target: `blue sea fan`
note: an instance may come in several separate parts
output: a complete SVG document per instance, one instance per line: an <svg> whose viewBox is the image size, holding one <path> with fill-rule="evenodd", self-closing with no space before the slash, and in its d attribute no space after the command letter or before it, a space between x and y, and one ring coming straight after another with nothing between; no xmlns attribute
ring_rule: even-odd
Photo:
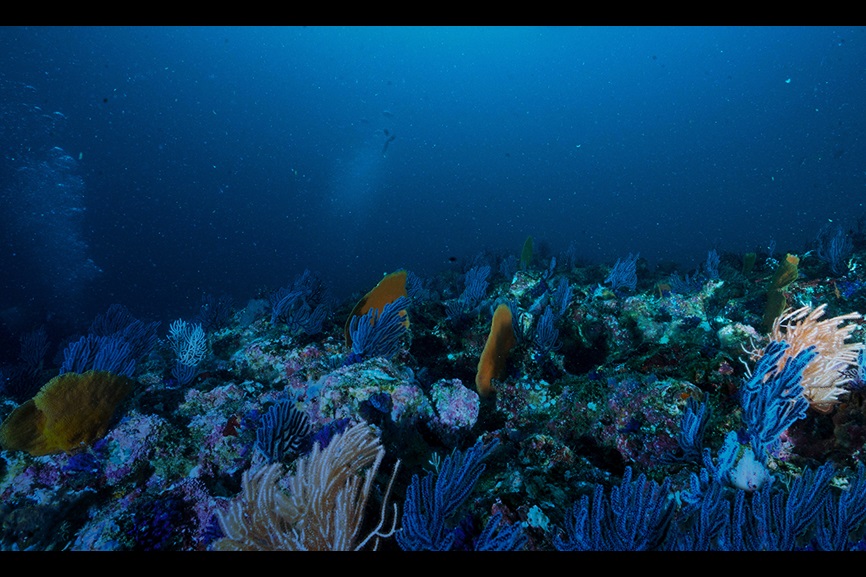
<svg viewBox="0 0 866 577"><path fill-rule="evenodd" d="M563 276L559 280L556 287L551 296L551 305L557 318L560 318L564 316L572 300L572 291L567 278Z"/></svg>
<svg viewBox="0 0 866 577"><path fill-rule="evenodd" d="M206 333L216 332L228 326L234 312L234 300L229 294L222 294L218 297L210 293L204 293L202 296L202 303L198 313L193 322L202 326Z"/></svg>
<svg viewBox="0 0 866 577"><path fill-rule="evenodd" d="M431 300L433 297L433 292L425 286L424 280L412 271L407 271L406 284L407 295L414 302L418 302Z"/></svg>
<svg viewBox="0 0 866 577"><path fill-rule="evenodd" d="M291 286L281 288L271 295L270 300L272 310L271 323L284 322L290 333L313 335L320 333L324 322L329 314L328 298L326 289L321 279L315 274L306 269L302 274L295 278Z"/></svg>
<svg viewBox="0 0 866 577"><path fill-rule="evenodd" d="M555 315L552 307L547 306L537 323L534 338L534 342L538 355L543 358L560 348L559 335L559 331L555 326Z"/></svg>
<svg viewBox="0 0 866 577"><path fill-rule="evenodd" d="M673 502L668 499L671 481L669 477L660 485L650 480L643 474L633 481L631 468L627 467L620 485L612 487L608 494L600 483L596 485L592 498L585 494L566 515L566 536L556 536L554 544L557 549L567 551L583 550L602 551L628 551L651 550L659 548L664 542L674 514Z"/></svg>
<svg viewBox="0 0 866 577"><path fill-rule="evenodd" d="M120 338L129 343L132 349L132 356L136 361L140 361L154 349L158 341L158 331L161 321L145 322L135 318L124 305L113 304L108 307L107 312L96 315L90 326L89 333L96 336L103 337L111 336Z"/></svg>
<svg viewBox="0 0 866 577"><path fill-rule="evenodd" d="M610 273L604 282L610 284L613 291L619 293L624 289L628 289L634 291L637 283L636 266L640 253L634 255L630 253L626 259L617 259L615 264Z"/></svg>
<svg viewBox="0 0 866 577"><path fill-rule="evenodd" d="M680 423L680 430L677 436L677 441L683 453L682 460L696 462L700 461L703 451L703 438L711 411L707 402L699 402L693 397L689 397L687 404Z"/></svg>
<svg viewBox="0 0 866 577"><path fill-rule="evenodd" d="M809 403L803 395L802 375L807 365L818 354L813 345L800 352L794 357L788 357L780 371L778 365L789 345L785 340L771 342L766 348L763 355L759 360L750 378L744 381L740 391L743 415L750 441L756 457L764 462L768 453L778 444L780 435L799 419L805 418Z"/></svg>
<svg viewBox="0 0 866 577"><path fill-rule="evenodd" d="M133 347L122 337L118 334L107 336L99 336L92 333L82 337L77 341L71 342L64 350L64 360L59 373L82 373L91 370L107 371L132 378L136 364Z"/></svg>
<svg viewBox="0 0 866 577"><path fill-rule="evenodd" d="M354 362L376 357L392 358L399 350L400 338L406 331L405 318L399 313L406 309L409 304L409 297L401 296L386 305L380 310L372 307L364 316L354 316L350 321L349 329L352 340L352 353L349 360Z"/></svg>
<svg viewBox="0 0 866 577"><path fill-rule="evenodd" d="M487 280L491 271L490 266L485 265L483 266L476 266L467 271L464 278L465 284L465 288L458 299L466 303L466 308L472 309L479 305L483 299L489 285Z"/></svg>
<svg viewBox="0 0 866 577"><path fill-rule="evenodd" d="M402 527L396 534L397 543L403 550L451 550L460 532L457 528L446 526L446 523L466 500L486 467L482 462L498 445L498 440L485 445L480 441L464 452L456 450L443 460L437 474L429 473L422 479L418 475L414 475L408 488L402 518ZM522 547L525 543L519 528L512 529L507 527L498 532L499 517L495 517L491 526L483 532L482 544L488 548Z"/></svg>

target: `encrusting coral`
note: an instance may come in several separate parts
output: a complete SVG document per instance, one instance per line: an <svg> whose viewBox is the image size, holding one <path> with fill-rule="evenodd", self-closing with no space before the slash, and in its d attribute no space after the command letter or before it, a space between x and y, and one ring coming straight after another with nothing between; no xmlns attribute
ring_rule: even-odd
<svg viewBox="0 0 866 577"><path fill-rule="evenodd" d="M0 426L0 446L7 450L20 450L38 456L61 452L70 452L88 445L104 436L119 404L132 391L132 381L126 377L103 371L89 371L84 373L65 373L51 379L35 396L15 409Z"/></svg>

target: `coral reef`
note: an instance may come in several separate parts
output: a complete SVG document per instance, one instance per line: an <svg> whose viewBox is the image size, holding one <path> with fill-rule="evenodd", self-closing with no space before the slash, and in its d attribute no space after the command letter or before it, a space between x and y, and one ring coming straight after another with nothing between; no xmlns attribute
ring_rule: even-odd
<svg viewBox="0 0 866 577"><path fill-rule="evenodd" d="M652 271L634 255L626 272L602 266L578 266L573 259L532 256L531 237L522 257L485 255L440 278L423 279L403 269L388 275L355 305L331 306L317 277L305 271L291 286L239 310L221 309L188 383L171 377L176 358L170 342L152 339L157 323L145 325L117 306L95 321L89 333L103 337L122 332L148 352L116 367L133 378L106 371L66 372L49 380L33 399L23 401L12 387L0 399L0 549L137 550L285 549L680 549L863 548L864 517L856 515L866 500L866 396L864 387L862 310L866 310L866 274L862 247L855 247L847 270L835 272L817 257L788 255L781 264L768 255L710 255L705 266L683 280L669 270ZM761 516L770 501L811 514L791 527ZM37 350L31 365L46 362ZM628 528L638 514L646 523Z"/></svg>

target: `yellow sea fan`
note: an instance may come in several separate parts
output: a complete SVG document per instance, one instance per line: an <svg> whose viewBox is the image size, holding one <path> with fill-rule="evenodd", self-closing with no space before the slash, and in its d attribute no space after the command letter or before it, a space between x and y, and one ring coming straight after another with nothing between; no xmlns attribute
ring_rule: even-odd
<svg viewBox="0 0 866 577"><path fill-rule="evenodd" d="M802 384L804 388L804 396L809 400L811 407L820 412L829 412L839 401L838 396L845 392L844 385L852 380L849 369L857 367L859 351L865 346L860 342L846 342L856 328L856 324L845 322L858 320L863 317L858 313L853 312L828 319L820 320L826 310L826 303L814 308L808 306L792 311L786 311L774 321L769 334L771 340L784 340L790 345L778 363L780 371L788 357L796 357L800 352L813 345L818 353L803 371ZM763 354L763 350L752 353L753 358L759 357Z"/></svg>
<svg viewBox="0 0 866 577"><path fill-rule="evenodd" d="M103 437L113 419L116 409L133 388L133 382L126 377L108 372L94 370L83 373L66 373L56 376L43 386L34 398L24 403L14 410L0 426L0 447L9 450L24 450L35 456L39 456L66 451L73 452Z"/></svg>

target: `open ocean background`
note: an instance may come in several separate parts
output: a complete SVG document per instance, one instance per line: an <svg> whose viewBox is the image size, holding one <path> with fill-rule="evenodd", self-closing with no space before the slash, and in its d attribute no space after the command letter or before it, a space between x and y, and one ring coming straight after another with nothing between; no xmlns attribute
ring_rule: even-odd
<svg viewBox="0 0 866 577"><path fill-rule="evenodd" d="M557 255L571 247L585 263L608 263L637 252L653 266L673 260L684 274L702 262L709 251L806 251L829 220L851 229L865 213L866 29L840 27L0 27L0 323L4 348L14 355L19 334L45 322L66 336L114 303L126 305L136 316L167 321L196 313L204 293L229 295L241 303L284 286L305 269L318 273L338 300L368 290L386 273L404 267L424 277L463 266L482 250L518 255L525 238L532 234L540 254Z"/></svg>

